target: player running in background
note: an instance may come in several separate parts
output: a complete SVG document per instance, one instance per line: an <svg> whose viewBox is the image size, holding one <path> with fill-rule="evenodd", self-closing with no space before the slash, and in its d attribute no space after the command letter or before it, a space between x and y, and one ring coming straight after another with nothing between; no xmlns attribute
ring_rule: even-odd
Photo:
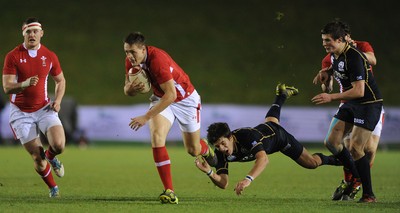
<svg viewBox="0 0 400 213"><path fill-rule="evenodd" d="M276 97L274 102L265 117L265 122L253 128L245 127L231 131L227 123L213 123L208 128L207 140L213 144L216 149L215 151L218 161L216 168L216 174L208 163L200 158L196 158L195 163L198 169L206 173L213 183L221 189L226 189L228 185L228 167L230 162L240 162L255 161L254 165L244 178L236 184L235 191L237 195L241 195L244 189L250 185L263 171L269 162L268 155L272 154L279 151L290 158L303 167L309 169L314 169L322 165L338 165L341 163L334 157L325 155L318 153L311 155L296 138L285 130L279 123L281 108L287 98L298 94L298 90L293 87L289 87L284 84L278 84L276 90Z"/></svg>
<svg viewBox="0 0 400 213"><path fill-rule="evenodd" d="M317 95L312 98L312 102L316 104L321 104L328 103L334 100L347 100L342 104L332 120L332 123L325 141L326 147L342 162L345 167L349 168L353 176L350 184L342 194L348 196L353 191L362 183L363 195L359 202L377 202L372 189L372 185L369 161L367 156L365 155L364 148L371 136L372 132L379 121L383 105L383 100L371 71L371 67L368 63L364 54L348 43L345 39L347 33L342 23L338 21L327 23L321 31L322 39L324 48L331 53L333 59L332 64L332 73L340 82L343 88L343 93L322 93ZM342 139L351 131L349 147L349 150L342 145Z"/></svg>
<svg viewBox="0 0 400 213"><path fill-rule="evenodd" d="M209 146L206 140L200 138L200 121L201 102L200 97L191 82L188 75L182 69L165 51L153 46L147 46L145 43L145 37L139 32L128 34L124 42L124 50L126 54L125 64L126 72L124 91L127 96L135 96L144 86L140 84L134 84L129 81L129 70L134 66L140 66L148 75L151 82L153 93L150 99L150 108L145 114L132 118L129 125L133 130L137 130L148 122L150 127L151 141L153 152L153 156L159 175L164 186L164 190L159 197L160 201L164 203L178 204L178 199L174 192L171 173L171 162L166 147L166 139L174 120L178 121L182 134L185 147L188 153L193 156L203 155L211 164L215 164L215 156L213 151Z"/></svg>
<svg viewBox="0 0 400 213"><path fill-rule="evenodd" d="M370 164L370 168L373 165L377 150L384 121L384 110L382 110L379 122L375 127L369 140L364 148L365 153L368 157ZM363 41L356 41L351 38L351 31L349 25L342 22L346 35L345 39L347 42L363 52L367 59L368 63L372 66L375 66L377 62L373 49L369 42ZM324 83L320 85L323 86L323 91L331 92L334 89L332 88L333 82L333 77L327 75L327 70L331 69L333 57L329 54L329 49L325 49L328 53L322 60L322 68L319 72L315 77L313 81L314 84L320 83L324 82L329 81L326 88ZM337 200L344 199L342 200L354 199L356 195L360 188L359 187L348 195L342 196L346 188L350 185L351 181L352 175L349 169L343 166L344 178L333 194L332 199ZM349 147L350 133L345 136L343 141L348 150ZM340 88L340 92L343 92L343 88L340 84L340 81L338 81ZM342 100L340 106L346 101Z"/></svg>
<svg viewBox="0 0 400 213"><path fill-rule="evenodd" d="M61 154L65 147L65 136L63 127L58 115L60 109L60 105L65 92L66 83L57 55L40 43L44 33L40 21L36 18L29 18L23 23L22 30L22 34L24 38L23 44L19 45L6 55L4 64L2 80L5 93L10 95L10 103L11 107L10 118L10 124L16 139L18 139L33 159L35 169L50 189L49 197L59 197L59 189L53 178L51 171L50 163L58 177L64 177L64 169L63 165L55 156ZM55 98L52 102L48 97L47 90L47 81L49 73L55 82ZM49 144L48 148L45 152L39 136L40 130L47 137Z"/></svg>

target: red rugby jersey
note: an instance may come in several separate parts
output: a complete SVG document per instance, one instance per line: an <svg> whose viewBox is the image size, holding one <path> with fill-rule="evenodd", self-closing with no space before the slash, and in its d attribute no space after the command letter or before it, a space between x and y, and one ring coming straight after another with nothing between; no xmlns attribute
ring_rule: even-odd
<svg viewBox="0 0 400 213"><path fill-rule="evenodd" d="M55 76L59 75L62 71L58 58L55 53L51 51L43 45L40 45L39 49L35 50L27 50L22 43L6 55L3 70L3 75L16 75L17 82L24 82L27 78L38 75L39 81L37 85L28 87L18 94L10 94L10 102L16 105L21 111L28 112L34 112L48 104L50 100L49 100L47 92L47 85L48 75Z"/></svg>
<svg viewBox="0 0 400 213"><path fill-rule="evenodd" d="M153 46L146 46L147 52L146 61L140 65L146 72L150 78L153 91L154 95L161 97L165 94L161 88L160 89L160 84L167 82L169 80L173 79L177 95L175 102L182 100L191 95L194 90L194 86L191 82L189 77L179 65L174 61L170 55L163 50ZM125 71L127 76L130 68L132 68L132 65L127 57L125 59Z"/></svg>

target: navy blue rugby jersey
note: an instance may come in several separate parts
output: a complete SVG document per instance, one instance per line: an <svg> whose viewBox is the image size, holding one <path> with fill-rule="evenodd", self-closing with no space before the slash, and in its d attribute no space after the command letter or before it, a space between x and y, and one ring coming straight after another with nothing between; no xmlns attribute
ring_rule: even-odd
<svg viewBox="0 0 400 213"><path fill-rule="evenodd" d="M352 82L361 80L365 80L365 92L363 97L351 100L348 100L348 102L363 104L379 102L383 101L381 94L379 90L371 69L371 65L368 64L366 57L363 53L356 48L348 44L347 44L343 53L336 59L334 56L332 66L334 72L333 75L339 82L344 91L348 90L352 88Z"/></svg>
<svg viewBox="0 0 400 213"><path fill-rule="evenodd" d="M283 142L281 143L278 136L279 134L276 129L269 122L257 125L256 127L239 128L231 132L234 138L234 150L232 154L228 156L225 154L217 150L215 150L216 155L218 159L218 163L216 167L218 174L223 173L228 174L228 162L242 162L251 161L255 160L255 156L257 152L264 150L268 155L281 150L287 145Z"/></svg>

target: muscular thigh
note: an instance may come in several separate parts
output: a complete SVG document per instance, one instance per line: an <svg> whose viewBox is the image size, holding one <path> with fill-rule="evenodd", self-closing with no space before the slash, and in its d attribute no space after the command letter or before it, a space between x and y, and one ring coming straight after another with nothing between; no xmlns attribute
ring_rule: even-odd
<svg viewBox="0 0 400 213"><path fill-rule="evenodd" d="M37 138L29 142L23 144L24 147L27 151L32 157L33 158L40 159L45 159L44 154L44 150L41 142L39 138Z"/></svg>
<svg viewBox="0 0 400 213"><path fill-rule="evenodd" d="M367 152L371 153L375 153L378 147L379 142L380 138L379 136L372 134L371 135L366 145L365 146L364 151Z"/></svg>
<svg viewBox="0 0 400 213"><path fill-rule="evenodd" d="M160 147L165 146L166 138L171 128L172 124L169 119L168 119L161 114L159 114L150 119L149 121L149 125L151 137L151 141L152 147Z"/></svg>
<svg viewBox="0 0 400 213"><path fill-rule="evenodd" d="M201 146L199 142L200 140L200 129L194 132L182 132L183 140L186 150L194 156L200 154L201 148Z"/></svg>
<svg viewBox="0 0 400 213"><path fill-rule="evenodd" d="M349 147L350 151L353 156L354 159L357 160L364 156L364 149L367 143L371 136L371 133L373 133L369 130L358 126L354 126L352 130Z"/></svg>
<svg viewBox="0 0 400 213"><path fill-rule="evenodd" d="M335 117L334 117L331 122L325 141L328 142L333 145L339 146L342 142L343 139L351 129L352 128L352 124L339 119Z"/></svg>

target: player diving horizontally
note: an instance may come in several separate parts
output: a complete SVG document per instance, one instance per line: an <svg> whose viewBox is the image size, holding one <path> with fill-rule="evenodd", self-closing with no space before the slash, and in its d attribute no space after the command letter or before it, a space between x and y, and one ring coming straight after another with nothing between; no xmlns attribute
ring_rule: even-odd
<svg viewBox="0 0 400 213"><path fill-rule="evenodd" d="M322 165L342 165L334 156L326 156L321 153L316 153L312 155L289 133L279 124L281 108L287 98L298 94L298 89L281 84L278 84L276 90L276 98L274 102L266 115L264 123L252 128L249 127L241 128L231 131L227 123L213 123L208 128L207 139L215 148L215 153L218 159L215 174L211 167L205 160L200 157L196 158L195 165L208 176L215 185L222 189L228 188L228 162L243 162L255 160L254 166L247 174L243 180L241 180L236 184L235 191L237 195L241 195L244 189L250 185L252 181L260 175L269 162L268 155L279 151L292 159L305 168L310 169L314 169Z"/></svg>

